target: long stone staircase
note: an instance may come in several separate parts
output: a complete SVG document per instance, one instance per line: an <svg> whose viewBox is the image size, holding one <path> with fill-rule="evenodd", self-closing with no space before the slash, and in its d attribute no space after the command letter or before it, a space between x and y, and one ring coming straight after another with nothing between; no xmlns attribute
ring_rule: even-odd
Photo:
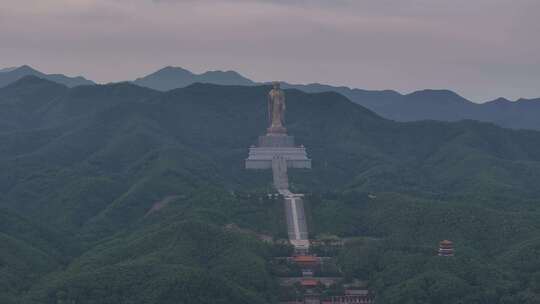
<svg viewBox="0 0 540 304"><path fill-rule="evenodd" d="M289 191L286 159L282 157L277 156L273 158L272 165L274 185L280 194L284 196L285 212L288 231L289 242L294 246L296 252L301 253L307 253L309 250L309 244L308 231L304 209L303 196L302 194L295 194Z"/></svg>

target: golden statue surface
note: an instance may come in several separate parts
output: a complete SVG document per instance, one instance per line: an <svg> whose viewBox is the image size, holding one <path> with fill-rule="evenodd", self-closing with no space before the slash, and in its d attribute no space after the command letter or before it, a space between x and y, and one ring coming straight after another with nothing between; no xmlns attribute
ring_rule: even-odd
<svg viewBox="0 0 540 304"><path fill-rule="evenodd" d="M286 107L285 100L285 95L283 90L281 90L279 82L273 82L273 89L269 92L268 97L268 108L269 126L267 130L269 135L285 135L287 131L285 127L285 111Z"/></svg>

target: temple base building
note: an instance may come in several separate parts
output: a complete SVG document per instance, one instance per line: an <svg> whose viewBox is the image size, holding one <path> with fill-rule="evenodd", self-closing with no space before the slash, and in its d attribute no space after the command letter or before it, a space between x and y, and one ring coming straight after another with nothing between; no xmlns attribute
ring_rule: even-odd
<svg viewBox="0 0 540 304"><path fill-rule="evenodd" d="M281 158L285 160L288 168L311 168L311 161L307 156L306 149L302 146L295 146L294 139L295 137L281 134L269 134L259 137L258 145L249 148L249 154L245 163L246 169L272 169L272 163L275 158Z"/></svg>

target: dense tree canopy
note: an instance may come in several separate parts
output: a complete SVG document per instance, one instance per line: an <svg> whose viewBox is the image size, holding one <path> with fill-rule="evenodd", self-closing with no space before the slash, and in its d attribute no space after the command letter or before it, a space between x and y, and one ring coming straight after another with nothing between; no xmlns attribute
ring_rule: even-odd
<svg viewBox="0 0 540 304"><path fill-rule="evenodd" d="M219 86L200 84L162 93L125 83L70 88L37 78L25 78L0 90L0 258L0 303L275 303L276 281L268 267L270 257L280 251L257 240L262 235L278 238L286 237L281 200L266 196L271 190L271 173L243 170L247 149L265 129L265 98L268 87ZM313 170L290 171L293 190L306 193L311 237L329 233L348 240L338 259L346 278L368 280L380 303L538 303L540 296L540 265L536 260L540 246L539 198L540 189L540 132L502 129L493 125L471 121L451 123L430 121L399 123L386 120L334 93L308 94L288 89L287 127L313 158ZM439 240L453 239L457 255L449 259L435 256Z"/></svg>

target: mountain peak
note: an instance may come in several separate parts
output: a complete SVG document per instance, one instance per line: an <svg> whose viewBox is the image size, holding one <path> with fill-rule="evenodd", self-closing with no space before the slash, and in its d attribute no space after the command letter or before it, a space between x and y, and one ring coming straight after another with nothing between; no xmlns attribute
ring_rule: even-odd
<svg viewBox="0 0 540 304"><path fill-rule="evenodd" d="M500 97L498 98L488 102L485 103L487 104L505 104L512 103L512 101L502 97Z"/></svg>
<svg viewBox="0 0 540 304"><path fill-rule="evenodd" d="M13 88L29 86L40 85L49 85L58 86L58 85L65 86L63 85L47 79L45 79L35 75L26 75L11 83L6 86L6 88Z"/></svg>
<svg viewBox="0 0 540 304"><path fill-rule="evenodd" d="M196 74L186 69L179 67L167 66L155 72L141 78L137 78L134 82L135 84L149 88L162 91L166 91L178 88L182 88L198 82L205 83L209 83L221 85L252 85L255 83L236 72L231 70L225 71L208 71L201 74Z"/></svg>
<svg viewBox="0 0 540 304"><path fill-rule="evenodd" d="M201 75L210 74L223 74L228 75L241 76L238 72L231 70L221 71L223 70L210 70L212 71L207 71L201 74Z"/></svg>
<svg viewBox="0 0 540 304"><path fill-rule="evenodd" d="M94 84L95 83L82 77L69 77L62 74L46 74L34 69L28 65L23 65L17 68L1 73L0 74L0 87L2 87L15 82L26 76L36 76L40 78L45 79L61 84L71 87L82 85Z"/></svg>
<svg viewBox="0 0 540 304"><path fill-rule="evenodd" d="M28 65L22 65L8 72L11 73L15 73L21 75L44 75L44 74Z"/></svg>
<svg viewBox="0 0 540 304"><path fill-rule="evenodd" d="M208 71L198 75L197 80L199 82L206 82L215 84L228 85L254 85L255 83L249 79L243 76L239 73L235 71L229 70L225 71L217 70L212 71Z"/></svg>
<svg viewBox="0 0 540 304"><path fill-rule="evenodd" d="M37 71L30 66L25 64L26 65L23 65L17 68L18 69L22 70L26 70Z"/></svg>
<svg viewBox="0 0 540 304"><path fill-rule="evenodd" d="M167 66L153 73L154 74L172 74L177 73L188 74L192 74L190 75L194 74L190 71L181 67L169 66Z"/></svg>
<svg viewBox="0 0 540 304"><path fill-rule="evenodd" d="M468 104L473 102L468 100L456 93L450 90L442 89L427 89L423 90L416 91L404 96L408 99L420 100L438 103L464 103Z"/></svg>
<svg viewBox="0 0 540 304"><path fill-rule="evenodd" d="M406 95L422 95L420 94L427 95L445 95L463 98L464 97L462 97L456 93L450 90L444 89L425 89L421 90L418 90Z"/></svg>
<svg viewBox="0 0 540 304"><path fill-rule="evenodd" d="M17 67L5 72L5 74L18 75L16 76L22 77L28 75L38 75L36 76L46 75L36 70L28 65L23 65L18 67Z"/></svg>

